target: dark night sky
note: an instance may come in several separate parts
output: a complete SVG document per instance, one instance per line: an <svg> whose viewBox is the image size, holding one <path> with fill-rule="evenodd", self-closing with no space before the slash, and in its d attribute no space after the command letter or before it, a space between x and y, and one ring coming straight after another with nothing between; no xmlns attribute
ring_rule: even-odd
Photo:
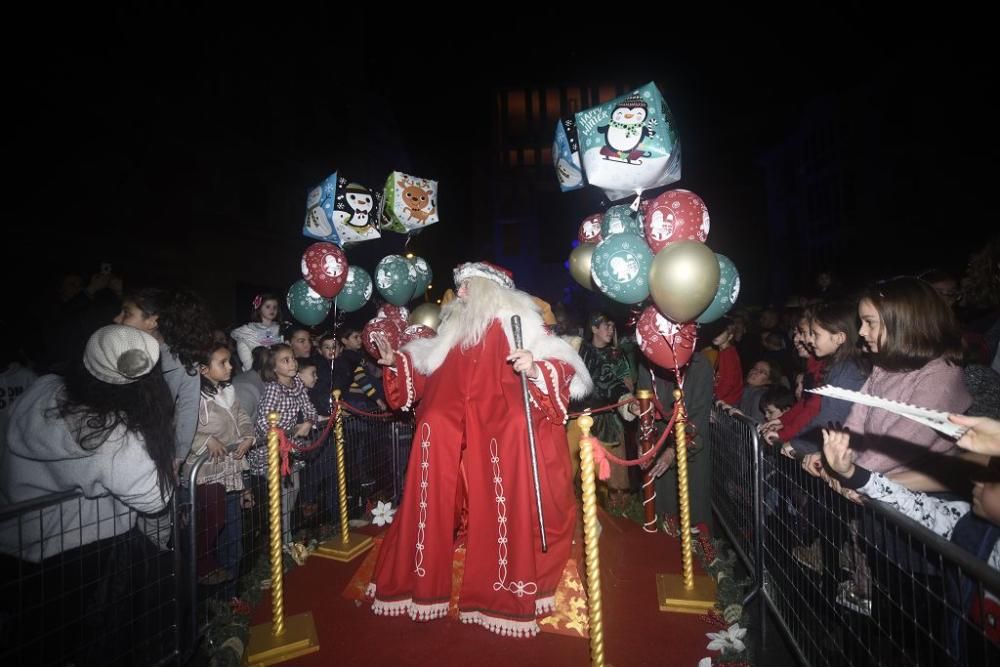
<svg viewBox="0 0 1000 667"><path fill-rule="evenodd" d="M413 241L439 274L470 255L471 230L489 227L480 198L489 157L491 91L498 85L622 79L659 82L679 124L684 144L684 179L676 185L701 193L712 211L711 247L734 258L748 280L768 262L763 181L755 159L789 132L805 107L818 96L838 96L876 80L900 92L873 112L899 118L914 140L926 144L927 168L941 188L925 219L886 221L893 225L920 247L921 263L943 239L955 243L946 260L955 264L986 236L971 229L997 226L987 199L996 150L986 103L996 85L986 41L969 30L902 28L898 18L880 19L850 4L777 17L756 11L741 16L714 9L685 17L664 6L615 17L580 18L565 10L537 16L485 17L453 16L464 28L443 29L432 12L417 10L339 10L331 4L280 16L261 10L119 10L49 21L39 35L6 45L5 60L15 64L6 104L13 147L8 164L7 226L28 252L7 253L10 261L55 261L84 270L110 259L136 281L170 280L179 257L194 265L192 283L223 279L229 260L225 235L254 238L255 229L280 227L289 231L260 252L262 284L293 280L304 241L299 232L305 191L333 169L376 186L393 167L440 180L442 221ZM379 256L402 249L403 237L390 234L357 254L371 267ZM260 201L259 220L245 219L247 203L257 196L263 178L288 201ZM602 195L593 189L565 195L567 211L596 209ZM857 248L855 265L892 264L883 248Z"/></svg>

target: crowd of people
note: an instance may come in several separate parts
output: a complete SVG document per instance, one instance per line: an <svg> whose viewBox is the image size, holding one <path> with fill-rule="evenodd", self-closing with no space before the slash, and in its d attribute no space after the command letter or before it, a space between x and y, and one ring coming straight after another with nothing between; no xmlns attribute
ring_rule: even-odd
<svg viewBox="0 0 1000 667"><path fill-rule="evenodd" d="M102 572L102 554L126 538L163 551L172 545L165 517L175 494L199 507L196 568L199 585L237 593L236 582L267 530L267 434L271 412L297 452L282 487L284 540L308 539L309 527L337 520L335 450L323 436L332 414L331 390L338 389L349 406L368 413L413 413L412 443L400 511L382 546L371 587L375 611L426 620L444 615L450 596L452 551L458 542L467 549L465 581L460 599L461 618L499 633L526 637L537 632L535 617L549 613L577 516L576 461L580 433L570 413L619 403L617 410L597 414L592 434L619 459L635 458L635 390L650 389L669 413L675 388L682 385L688 421L691 526L679 526L673 443L646 467L656 480L658 522L668 533L712 531L710 417L716 404L751 418L768 444L850 498L879 497L949 538L969 515L979 516L991 546L976 554L1000 568L1000 490L990 458L1000 454L999 252L990 245L985 270L960 281L940 271L889 279L849 293L824 276L817 297L780 308L739 309L698 329L698 348L680 376L649 363L638 350L630 323L596 310L580 320L560 304L552 314L515 287L510 273L484 262L464 264L455 271L456 298L445 306L437 336L395 350L384 337L376 340L378 359L365 354L359 329L346 325L324 334L286 322L278 296L263 292L251 304L249 321L226 331L217 329L203 301L193 291L149 288L126 291L108 275L64 286L61 311L46 330L47 345L33 357L16 344L5 344L0 379L0 501L6 506L69 490L83 495L34 521L0 532L4 571L74 558ZM948 413L971 430L957 443L933 429L887 412L806 391L828 384ZM353 520L362 517L374 483L366 452L350 451L348 499ZM640 471L613 464L601 498L610 511L624 511L638 491ZM824 557L818 539L805 535L795 557L814 569ZM526 440L529 429L539 450L534 489ZM347 441L372 446L360 419L349 430ZM515 346L510 316L523 321L525 342ZM206 457L189 489L191 468Z"/></svg>

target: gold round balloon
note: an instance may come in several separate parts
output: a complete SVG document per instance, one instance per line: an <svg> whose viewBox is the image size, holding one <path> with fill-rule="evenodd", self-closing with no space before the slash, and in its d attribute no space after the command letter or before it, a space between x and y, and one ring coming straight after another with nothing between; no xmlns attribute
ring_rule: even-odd
<svg viewBox="0 0 1000 667"><path fill-rule="evenodd" d="M693 320L711 304L718 289L720 278L720 267L714 252L703 243L691 240L674 242L659 251L653 260L649 275L650 293L655 304L663 314L678 323L685 323Z"/></svg>
<svg viewBox="0 0 1000 667"><path fill-rule="evenodd" d="M595 287L592 281L591 274L591 265L593 252L596 247L596 244L581 243L572 251L569 257L569 270L573 279L582 286L589 290L594 291Z"/></svg>
<svg viewBox="0 0 1000 667"><path fill-rule="evenodd" d="M423 303L412 310L407 320L408 324L418 324L426 326L436 331L440 322L440 318L441 306L435 303Z"/></svg>

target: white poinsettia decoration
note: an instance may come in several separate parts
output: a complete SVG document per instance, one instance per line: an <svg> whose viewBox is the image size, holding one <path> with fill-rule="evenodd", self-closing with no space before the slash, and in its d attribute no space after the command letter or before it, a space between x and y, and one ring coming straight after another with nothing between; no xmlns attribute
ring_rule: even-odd
<svg viewBox="0 0 1000 667"><path fill-rule="evenodd" d="M698 663L697 667L712 667L712 661L711 657L704 657Z"/></svg>
<svg viewBox="0 0 1000 667"><path fill-rule="evenodd" d="M711 640L707 646L709 650L721 651L724 653L732 652L737 653L744 651L746 647L743 638L747 634L747 629L740 627L738 623L735 623L727 629L714 633L706 633L706 636Z"/></svg>
<svg viewBox="0 0 1000 667"><path fill-rule="evenodd" d="M290 555L297 565L302 566L306 561L310 555L310 551L303 543L286 543L283 548L284 551Z"/></svg>
<svg viewBox="0 0 1000 667"><path fill-rule="evenodd" d="M373 518L373 523L377 526L383 526L392 523L394 513L397 510L391 506L391 503L386 503L378 500L377 506L372 510Z"/></svg>

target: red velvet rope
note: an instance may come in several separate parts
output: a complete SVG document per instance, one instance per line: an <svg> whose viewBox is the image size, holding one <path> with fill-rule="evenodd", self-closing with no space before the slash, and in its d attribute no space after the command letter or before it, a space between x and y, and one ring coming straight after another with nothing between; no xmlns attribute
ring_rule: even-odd
<svg viewBox="0 0 1000 667"><path fill-rule="evenodd" d="M337 404L354 414L367 417L380 418L390 417L394 414L388 411L375 413L363 411L342 401ZM637 400L633 398L629 398L617 403L589 410L589 414L596 414L617 409L619 407L630 404ZM568 416L571 419L577 418L588 412L569 413Z"/></svg>
<svg viewBox="0 0 1000 667"><path fill-rule="evenodd" d="M627 405L637 401L633 398L629 398L617 403L586 411L575 413L569 413L567 418L574 419L588 413L592 415L616 409L621 406Z"/></svg>
<svg viewBox="0 0 1000 667"><path fill-rule="evenodd" d="M676 403L666 428L657 442L651 449L637 459L629 460L618 458L606 450L596 438L592 438L595 461L599 471L599 479L606 480L610 475L609 461L624 466L644 465L656 457L673 428L680 403ZM381 418L393 416L391 412L372 413L361 410L341 401L334 404L334 414L329 421L323 435L320 440L306 448L297 448L296 451L309 451L319 445L329 429L331 424L336 418L336 411L340 408L344 408L354 414L367 417ZM578 413L570 413L569 418L577 418L585 414L596 414L613 410L638 401L634 398L629 398L614 404L591 410ZM654 396L651 400L656 410L660 415L665 415L666 411Z"/></svg>
<svg viewBox="0 0 1000 667"><path fill-rule="evenodd" d="M652 460L656 457L669 435L672 431L680 404L676 403L672 414L666 428L655 445L639 458L632 460L621 459L608 452L596 437L590 436L593 447L595 463L598 468L598 478L606 481L610 476L610 467L608 462L610 461L622 466L630 466L643 465Z"/></svg>
<svg viewBox="0 0 1000 667"><path fill-rule="evenodd" d="M279 446L279 453L281 457L281 472L282 476L286 476L291 473L291 468L289 460L289 455L293 452L303 453L312 451L325 444L332 425L336 417L336 408L334 413L327 422L322 432L311 444L303 446L296 446L288 437L284 430L276 427L275 430L278 434Z"/></svg>
<svg viewBox="0 0 1000 667"><path fill-rule="evenodd" d="M345 402L341 401L336 404L344 408L350 412L360 416L373 417L379 418L390 417L394 414L391 412L386 412L372 413L361 410L352 406Z"/></svg>

